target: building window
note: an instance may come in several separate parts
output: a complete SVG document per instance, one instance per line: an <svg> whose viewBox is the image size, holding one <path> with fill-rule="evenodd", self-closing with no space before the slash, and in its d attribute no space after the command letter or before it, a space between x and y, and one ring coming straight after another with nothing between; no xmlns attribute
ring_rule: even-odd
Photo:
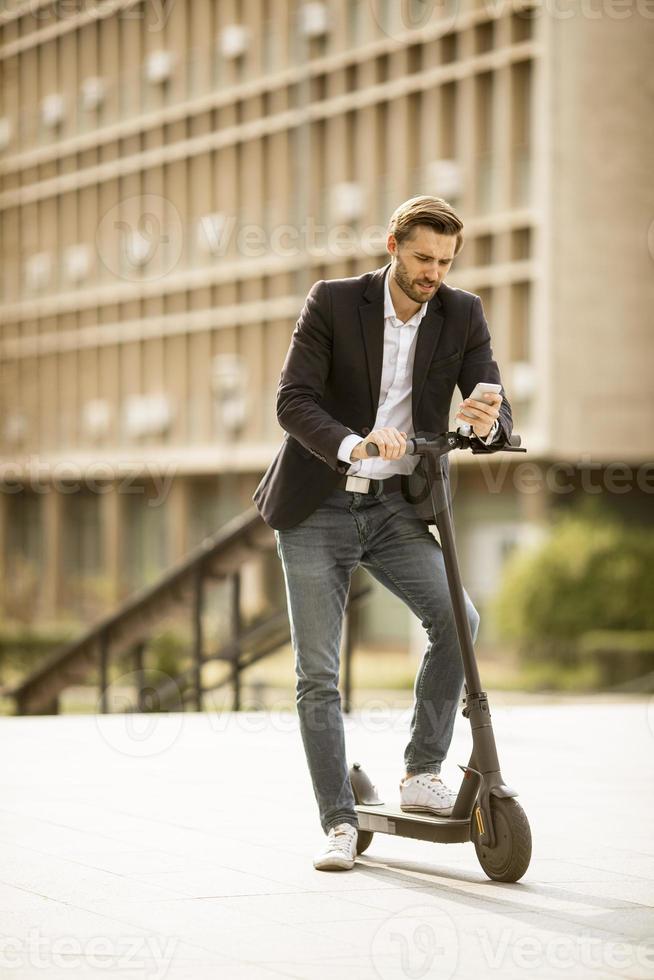
<svg viewBox="0 0 654 980"><path fill-rule="evenodd" d="M440 60L441 64L446 64L454 62L457 58L458 54L458 35L454 33L443 35L440 42Z"/></svg>
<svg viewBox="0 0 654 980"><path fill-rule="evenodd" d="M527 8L513 13L510 18L510 35L511 43L517 44L532 39L534 31L534 22L535 10L531 8Z"/></svg>
<svg viewBox="0 0 654 980"><path fill-rule="evenodd" d="M227 522L240 513L243 508L239 494L239 476L230 474L207 478L195 478L189 484L190 510L189 543L192 548L202 542L205 538L215 535Z"/></svg>
<svg viewBox="0 0 654 980"><path fill-rule="evenodd" d="M375 67L376 83L381 84L387 81L389 77L390 63L389 55L381 55L375 59Z"/></svg>
<svg viewBox="0 0 654 980"><path fill-rule="evenodd" d="M511 232L511 243L510 245L512 261L521 261L531 258L531 243L532 233L530 228L523 228L521 229L516 229Z"/></svg>
<svg viewBox="0 0 654 980"><path fill-rule="evenodd" d="M160 491L151 484L131 482L124 490L124 500L123 553L124 559L123 578L130 591L153 582L165 572L169 564L166 519L166 505Z"/></svg>
<svg viewBox="0 0 654 980"><path fill-rule="evenodd" d="M407 72L410 74L420 72L423 66L423 45L417 44L407 48Z"/></svg>
<svg viewBox="0 0 654 980"><path fill-rule="evenodd" d="M475 239L474 244L475 265L480 266L485 266L490 265L493 261L493 247L494 243L493 236L489 234L487 235L480 235Z"/></svg>
<svg viewBox="0 0 654 980"><path fill-rule="evenodd" d="M530 328L530 306L531 294L530 283L525 281L511 284L509 355L512 362L526 362L531 359Z"/></svg>
<svg viewBox="0 0 654 980"><path fill-rule="evenodd" d="M490 72L479 75L476 79L476 123L477 161L476 176L477 180L476 193L476 207L479 212L487 212L493 209L494 198L493 117L494 87L494 75Z"/></svg>
<svg viewBox="0 0 654 980"><path fill-rule="evenodd" d="M514 64L511 69L512 109L512 202L514 206L524 206L529 203L531 192L531 155L530 136L532 113L531 105L532 91L532 64L528 60Z"/></svg>
<svg viewBox="0 0 654 980"><path fill-rule="evenodd" d="M30 492L9 495L7 508L6 555L6 578L4 596L5 615L9 618L29 623L34 617L41 581L44 554L43 549L42 504L44 495Z"/></svg>
<svg viewBox="0 0 654 980"><path fill-rule="evenodd" d="M478 25L474 29L474 45L475 53L480 54L492 50L494 42L494 22L491 21Z"/></svg>
<svg viewBox="0 0 654 980"><path fill-rule="evenodd" d="M477 293L481 301L484 315L492 330L493 328L492 324L493 316L493 293L492 289L486 288L477 289Z"/></svg>
<svg viewBox="0 0 654 980"><path fill-rule="evenodd" d="M65 573L65 605L86 619L93 618L101 613L106 603L106 588L103 582L103 561L100 505L102 497L97 494L81 491L74 494L66 495L63 502L63 561Z"/></svg>

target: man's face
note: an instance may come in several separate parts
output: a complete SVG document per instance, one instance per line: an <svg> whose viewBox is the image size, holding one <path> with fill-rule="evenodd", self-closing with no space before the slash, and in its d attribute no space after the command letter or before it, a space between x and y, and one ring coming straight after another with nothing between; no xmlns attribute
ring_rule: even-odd
<svg viewBox="0 0 654 980"><path fill-rule="evenodd" d="M439 233L427 226L415 226L412 238L405 240L399 247L394 235L389 235L387 241L387 249L391 256L392 265L391 271L397 283L409 298L418 303L423 303L429 300L435 295L450 269L456 249L456 236Z"/></svg>

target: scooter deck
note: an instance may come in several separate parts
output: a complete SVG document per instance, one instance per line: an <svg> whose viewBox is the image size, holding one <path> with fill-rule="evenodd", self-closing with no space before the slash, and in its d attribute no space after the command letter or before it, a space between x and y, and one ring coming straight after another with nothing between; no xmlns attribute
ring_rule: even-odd
<svg viewBox="0 0 654 980"><path fill-rule="evenodd" d="M357 804L356 808L360 830L443 843L451 843L466 842L470 840L470 821L466 819L455 820L426 813L403 812L398 805L386 804L371 805Z"/></svg>

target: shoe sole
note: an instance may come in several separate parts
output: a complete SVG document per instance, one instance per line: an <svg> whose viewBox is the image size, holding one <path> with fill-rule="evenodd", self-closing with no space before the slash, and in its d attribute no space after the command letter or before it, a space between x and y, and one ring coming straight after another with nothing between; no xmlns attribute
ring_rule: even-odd
<svg viewBox="0 0 654 980"><path fill-rule="evenodd" d="M314 863L314 869L319 870L333 870L337 871L344 870L351 870L355 863L353 859L351 862L344 859L340 862L336 859L327 863Z"/></svg>
<svg viewBox="0 0 654 980"><path fill-rule="evenodd" d="M438 808L426 806L400 804L400 809L405 812L426 812L435 815L445 817L451 816L453 810L453 806L444 808Z"/></svg>

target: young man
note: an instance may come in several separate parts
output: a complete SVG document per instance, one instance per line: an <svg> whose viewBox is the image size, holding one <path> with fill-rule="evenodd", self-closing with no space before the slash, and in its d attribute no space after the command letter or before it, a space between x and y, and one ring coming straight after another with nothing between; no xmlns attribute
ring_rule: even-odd
<svg viewBox="0 0 654 980"><path fill-rule="evenodd" d="M400 204L390 219L387 240L390 264L359 277L317 282L312 288L295 327L277 391L277 417L287 436L252 497L266 522L273 527L284 574L295 664L297 705L304 748L326 841L313 863L317 869L350 869L355 862L358 821L348 773L338 681L342 622L352 573L359 564L408 606L424 625L429 642L415 681L415 701L400 788L401 807L449 816L457 794L442 782L439 773L450 744L464 677L440 546L427 528L436 521L427 498L415 486L417 456L405 455L407 437L446 431L455 384L464 396L455 419L470 423L479 440L506 442L512 431L511 410L503 392L474 402L467 398L477 382L501 382L479 296L444 285L444 280L463 241L463 223L449 204L438 198L421 196ZM466 594L470 626L476 639L480 616ZM364 443L375 442L380 456L368 459ZM449 497L446 456L443 470Z"/></svg>

